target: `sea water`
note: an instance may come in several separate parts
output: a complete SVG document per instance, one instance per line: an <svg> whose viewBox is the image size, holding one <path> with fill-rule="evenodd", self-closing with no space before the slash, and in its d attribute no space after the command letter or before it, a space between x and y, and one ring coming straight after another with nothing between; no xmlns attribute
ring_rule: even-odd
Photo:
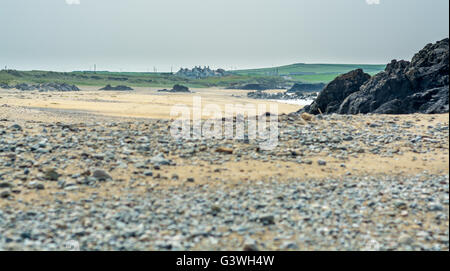
<svg viewBox="0 0 450 271"><path fill-rule="evenodd" d="M304 106L309 105L315 100L309 99L292 99L288 100L270 100L273 101L281 103L297 105Z"/></svg>

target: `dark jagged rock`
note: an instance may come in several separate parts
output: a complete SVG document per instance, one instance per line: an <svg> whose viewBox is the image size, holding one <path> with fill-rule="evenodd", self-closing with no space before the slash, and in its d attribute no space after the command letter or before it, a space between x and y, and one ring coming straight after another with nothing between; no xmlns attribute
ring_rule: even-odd
<svg viewBox="0 0 450 271"><path fill-rule="evenodd" d="M306 93L300 92L288 92L288 91L276 93L269 93L262 91L257 91L255 92L251 92L247 93L247 98L260 99L282 100L299 100L297 99L310 100L314 99L318 96L316 92L310 92Z"/></svg>
<svg viewBox="0 0 450 271"><path fill-rule="evenodd" d="M181 85L177 84L173 86L172 90L175 92L190 92L188 87Z"/></svg>
<svg viewBox="0 0 450 271"><path fill-rule="evenodd" d="M297 93L314 92L318 92L324 89L325 85L324 83L315 83L317 84L311 83L296 83L286 92L293 93Z"/></svg>
<svg viewBox="0 0 450 271"><path fill-rule="evenodd" d="M11 89L14 87L7 85L9 84L4 83L0 83L0 89Z"/></svg>
<svg viewBox="0 0 450 271"><path fill-rule="evenodd" d="M114 87L109 84L103 88L99 89L101 90L112 91L128 91L133 90L133 88L123 85L119 85L115 87Z"/></svg>
<svg viewBox="0 0 450 271"><path fill-rule="evenodd" d="M179 93L190 93L190 91L188 87L181 85L177 84L175 85L174 85L172 89L168 90L168 89L157 90L160 92L164 92Z"/></svg>
<svg viewBox="0 0 450 271"><path fill-rule="evenodd" d="M22 84L17 84L14 88L19 90L26 91L32 91L37 89L38 88L34 85L29 85L25 83L20 83Z"/></svg>
<svg viewBox="0 0 450 271"><path fill-rule="evenodd" d="M408 96L404 99L395 99L391 101L385 103L375 110L373 113L384 114L403 114L420 113L431 114L444 113L449 111L449 98L448 94L449 90L449 85L444 87L436 88L431 89Z"/></svg>
<svg viewBox="0 0 450 271"><path fill-rule="evenodd" d="M374 112L381 105L386 102L406 96L410 93L411 85L405 74L406 71L409 65L409 61L398 61L394 60L389 64L388 64L384 72L378 74L373 77L363 85L356 92L352 93L346 97L342 104L329 113L353 114Z"/></svg>
<svg viewBox="0 0 450 271"><path fill-rule="evenodd" d="M37 90L41 92L54 91L61 91L65 92L72 91L79 91L80 89L74 85L70 85L65 83L44 83L35 85L31 85L24 83L20 83L22 84L17 84L14 88L19 90L26 91L30 91Z"/></svg>
<svg viewBox="0 0 450 271"><path fill-rule="evenodd" d="M342 114L373 113L399 114L414 113L444 113L448 112L449 59L449 40L445 39L434 44L429 44L412 58L412 62L404 61L393 61L387 66L385 71L378 74L361 87L360 91L349 96L342 104L338 112Z"/></svg>
<svg viewBox="0 0 450 271"><path fill-rule="evenodd" d="M360 87L366 82L370 79L370 75L365 73L364 73L362 69L355 70L337 77L337 78L328 84L319 94L317 98L311 105L304 108L304 111L313 114L325 113L326 114L336 112L339 108L340 104L343 102L346 97L355 92L359 91Z"/></svg>
<svg viewBox="0 0 450 271"><path fill-rule="evenodd" d="M46 91L62 91L66 92L71 91L80 91L80 90L77 86L64 83L43 83L45 84L40 84L36 86L38 90L43 92Z"/></svg>
<svg viewBox="0 0 450 271"><path fill-rule="evenodd" d="M318 115L318 107L324 113L354 114L365 113L396 114L423 113L429 114L449 112L449 40L448 38L433 44L428 44L409 61L402 61L393 60L384 71L372 77L358 87L359 83L358 76L359 72L354 71L346 75L350 81L358 82L350 88L339 85L342 80L341 76L332 81L319 95L315 102L310 107L306 107L301 111Z"/></svg>

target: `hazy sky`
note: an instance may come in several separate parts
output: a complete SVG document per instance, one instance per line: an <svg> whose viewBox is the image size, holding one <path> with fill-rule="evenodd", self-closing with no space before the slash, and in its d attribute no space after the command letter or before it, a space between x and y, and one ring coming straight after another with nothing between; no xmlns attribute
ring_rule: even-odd
<svg viewBox="0 0 450 271"><path fill-rule="evenodd" d="M18 69L40 69L66 71L77 70L89 70L95 63L98 70L151 71L155 65L159 70L177 70L180 66L209 65L214 68L221 67L226 69L270 66L302 62L309 63L386 63L392 59L408 59L426 44L449 36L449 0L443 0L0 0L0 66Z"/></svg>

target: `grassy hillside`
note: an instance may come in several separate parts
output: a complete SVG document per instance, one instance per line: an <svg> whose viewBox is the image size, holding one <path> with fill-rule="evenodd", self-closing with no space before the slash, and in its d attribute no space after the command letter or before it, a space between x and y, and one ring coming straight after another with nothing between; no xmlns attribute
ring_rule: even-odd
<svg viewBox="0 0 450 271"><path fill-rule="evenodd" d="M347 64L307 64L299 63L295 64L270 68L252 69L235 71L234 73L238 75L253 76L278 76L288 78L286 80L306 82L320 82L327 83L329 82L339 75L361 67L366 73L373 75L385 69L385 65L369 65Z"/></svg>
<svg viewBox="0 0 450 271"><path fill-rule="evenodd" d="M341 74L357 68L363 68L366 73L374 74L384 69L385 65L352 65L330 64L295 64L281 67L234 71L229 76L221 77L213 77L201 79L191 79L179 77L169 73L120 72L109 72L105 71L95 72L82 71L66 72L36 71L27 71L5 70L0 71L0 83L12 85L19 83L32 83L63 82L80 86L104 86L108 84L115 85L124 85L138 87L158 87L165 88L173 86L175 84L181 84L191 87L228 87L232 85L240 85L254 83L269 83L279 85L288 86L298 82L321 82L328 83L336 77Z"/></svg>
<svg viewBox="0 0 450 271"><path fill-rule="evenodd" d="M69 72L65 73L61 72L35 71L26 71L4 70L0 72L0 83L12 85L19 83L31 83L64 82L69 84L73 84L81 86L105 86L106 84L117 85L123 85L139 87L171 87L175 84L182 84L191 87L227 87L233 84L260 83L268 81L283 83L287 82L283 78L271 76L258 76L232 75L224 77L213 77L202 79L191 79L179 77L169 73L150 73L128 72Z"/></svg>

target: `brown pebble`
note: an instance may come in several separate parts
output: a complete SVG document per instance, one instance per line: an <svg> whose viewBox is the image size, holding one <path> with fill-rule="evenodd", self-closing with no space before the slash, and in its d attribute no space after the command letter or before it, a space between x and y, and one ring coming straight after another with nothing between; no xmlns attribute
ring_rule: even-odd
<svg viewBox="0 0 450 271"><path fill-rule="evenodd" d="M233 153L233 149L224 147L220 147L216 149L216 152L221 153L231 154Z"/></svg>

